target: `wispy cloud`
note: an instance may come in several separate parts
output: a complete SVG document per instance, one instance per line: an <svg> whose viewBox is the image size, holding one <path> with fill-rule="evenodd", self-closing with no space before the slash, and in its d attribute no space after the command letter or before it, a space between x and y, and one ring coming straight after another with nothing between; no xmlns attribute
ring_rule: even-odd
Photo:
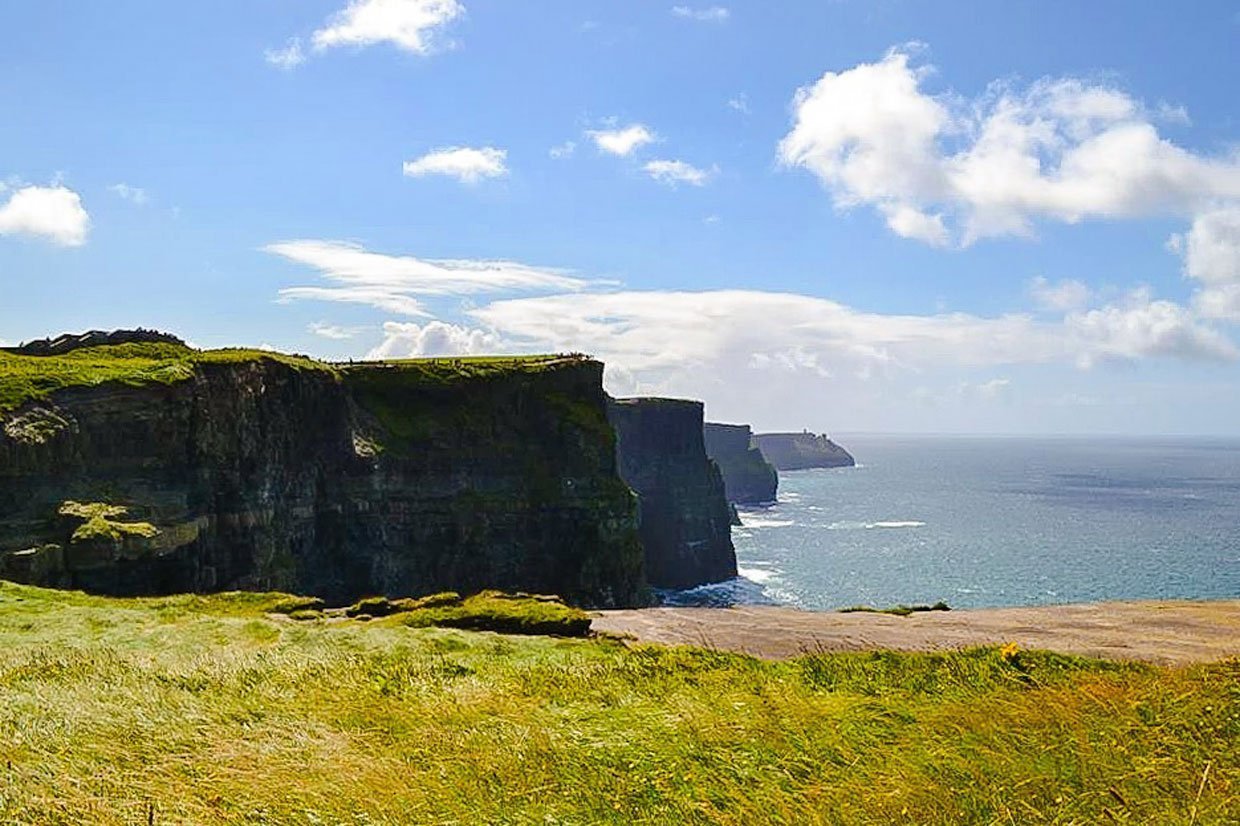
<svg viewBox="0 0 1240 826"><path fill-rule="evenodd" d="M484 293L504 293L579 290L587 286L586 281L556 269L536 267L510 261L441 259L424 259L371 252L356 244L326 240L295 240L268 245L265 251L316 269L331 286L310 285L289 287L278 291L282 300L308 299L363 304L400 315L430 317L422 299L431 296L461 296Z"/></svg>
<svg viewBox="0 0 1240 826"><path fill-rule="evenodd" d="M559 160L571 157L575 152L577 146L575 141L569 140L561 144L551 147L548 152L550 158Z"/></svg>
<svg viewBox="0 0 1240 826"><path fill-rule="evenodd" d="M145 205L149 202L149 198L148 194L144 189L132 186L125 183L118 183L109 187L109 190L124 200L139 206Z"/></svg>
<svg viewBox="0 0 1240 826"><path fill-rule="evenodd" d="M354 338L362 328L354 327L345 327L338 325L329 324L324 322L315 322L308 325L307 329L312 333L321 337L333 340L346 340Z"/></svg>
<svg viewBox="0 0 1240 826"><path fill-rule="evenodd" d="M728 108L734 111L744 114L750 114L749 100L747 94L742 92L727 101Z"/></svg>
<svg viewBox="0 0 1240 826"><path fill-rule="evenodd" d="M730 12L728 8L721 6L713 6L696 8L682 5L672 6L671 12L674 16L701 22L714 22L719 23L727 21L730 17Z"/></svg>
<svg viewBox="0 0 1240 826"><path fill-rule="evenodd" d="M474 148L468 147L449 147L435 150L419 158L403 163L403 175L410 177L423 177L429 175L438 175L455 178L463 183L475 184L484 179L504 177L509 173L506 163L507 154L506 150L489 147Z"/></svg>
<svg viewBox="0 0 1240 826"><path fill-rule="evenodd" d="M305 62L305 55L302 49L301 38L291 38L282 49L269 49L264 52L264 58L267 63L285 71L291 70Z"/></svg>
<svg viewBox="0 0 1240 826"><path fill-rule="evenodd" d="M650 161L643 166L643 170L653 179L659 182L673 187L679 184L686 184L699 187L705 185L718 171L717 166L710 169L702 169L680 160L669 160L662 159Z"/></svg>

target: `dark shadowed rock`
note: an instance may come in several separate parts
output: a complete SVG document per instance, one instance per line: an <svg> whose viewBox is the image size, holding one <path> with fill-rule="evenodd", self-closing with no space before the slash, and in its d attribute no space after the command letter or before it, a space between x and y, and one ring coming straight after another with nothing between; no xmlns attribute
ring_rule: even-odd
<svg viewBox="0 0 1240 826"><path fill-rule="evenodd" d="M844 448L835 443L824 434L818 435L806 431L801 433L775 433L754 435L754 442L768 461L781 471L815 468L851 467L855 465L855 460Z"/></svg>
<svg viewBox="0 0 1240 826"><path fill-rule="evenodd" d="M119 595L234 589L282 590L310 594L341 604L372 594L411 596L453 590L469 593L489 588L550 593L596 605L640 604L646 597L635 497L617 474L614 434L607 420L601 363L579 357L545 361L534 369L446 361L305 368L273 358L249 356L209 363L188 361L184 378L136 386L118 381L61 389L0 415L0 577ZM69 500L128 509L84 532L58 512Z"/></svg>
<svg viewBox="0 0 1240 826"><path fill-rule="evenodd" d="M652 586L666 588L685 588L728 579L736 576L736 560L730 534L731 514L719 468L707 458L703 438L703 404L693 401L651 398L614 399L609 406L609 416L617 432L620 474L638 495L640 516L639 531L645 551L647 579Z"/></svg>
<svg viewBox="0 0 1240 826"><path fill-rule="evenodd" d="M778 480L776 469L765 458L760 450L752 445L752 435L750 426L713 423L705 423L704 428L704 441L707 454L719 467L724 480L726 495L730 502L738 504L761 504L775 502Z"/></svg>

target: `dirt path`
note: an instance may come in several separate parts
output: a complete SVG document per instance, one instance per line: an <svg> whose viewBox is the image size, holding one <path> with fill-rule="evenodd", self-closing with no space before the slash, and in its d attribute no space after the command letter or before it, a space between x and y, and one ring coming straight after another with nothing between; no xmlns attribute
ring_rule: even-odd
<svg viewBox="0 0 1240 826"><path fill-rule="evenodd" d="M644 642L701 645L769 658L786 658L813 651L841 651L874 649L929 650L1014 642L1023 647L1049 649L1065 653L1115 659L1133 659L1165 664L1184 664L1240 656L1240 600L1203 602L1125 602L917 613L907 617L865 613L808 612L789 608L754 606L727 608L657 608L598 612L593 624L594 630L628 634Z"/></svg>

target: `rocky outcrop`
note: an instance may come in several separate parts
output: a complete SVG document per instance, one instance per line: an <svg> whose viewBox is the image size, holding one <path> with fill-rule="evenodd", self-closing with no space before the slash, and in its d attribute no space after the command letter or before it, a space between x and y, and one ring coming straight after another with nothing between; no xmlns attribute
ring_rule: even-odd
<svg viewBox="0 0 1240 826"><path fill-rule="evenodd" d="M754 443L770 463L780 471L819 468L850 467L855 465L855 460L845 449L828 438L825 434L817 435L807 431L800 433L780 433L760 434L754 435Z"/></svg>
<svg viewBox="0 0 1240 826"><path fill-rule="evenodd" d="M62 355L75 350L100 346L143 343L158 343L184 346L184 341L173 335L156 331L139 328L132 330L100 331L94 330L79 334L64 334L54 338L36 340L14 347L0 348L7 352L24 355L43 356Z"/></svg>
<svg viewBox="0 0 1240 826"><path fill-rule="evenodd" d="M620 475L638 495L640 516L639 531L645 551L646 575L651 585L662 588L686 588L736 577L736 559L730 535L731 512L726 498L723 480L717 466L706 457L703 436L703 404L693 401L653 398L614 399L609 406L609 417L617 433Z"/></svg>
<svg viewBox="0 0 1240 826"><path fill-rule="evenodd" d="M368 594L412 596L446 590L471 592L489 588L559 594L576 602L600 605L640 604L646 597L635 497L617 474L614 434L607 420L601 363L581 358L489 364L443 361L311 368L275 357L231 357L191 363L184 378L138 385L115 382L61 389L0 414L0 577L111 594L144 594L231 589L288 590L344 603Z"/></svg>
<svg viewBox="0 0 1240 826"><path fill-rule="evenodd" d="M732 504L761 504L775 502L778 480L776 469L765 458L760 450L752 445L752 433L749 425L706 423L704 427L704 440L707 456L719 466L724 481L726 497Z"/></svg>

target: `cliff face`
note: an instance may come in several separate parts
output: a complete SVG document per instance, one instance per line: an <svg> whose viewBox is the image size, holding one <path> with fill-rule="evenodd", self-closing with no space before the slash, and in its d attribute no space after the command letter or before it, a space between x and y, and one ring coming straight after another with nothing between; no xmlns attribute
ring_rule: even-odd
<svg viewBox="0 0 1240 826"><path fill-rule="evenodd" d="M753 441L768 461L779 470L793 470L813 468L851 467L855 465L855 459L843 448L825 436L806 432L794 433L756 434Z"/></svg>
<svg viewBox="0 0 1240 826"><path fill-rule="evenodd" d="M776 469L765 458L761 451L752 445L752 434L750 426L712 423L705 423L704 428L704 438L706 453L719 467L723 477L727 499L734 504L760 504L776 501L778 481Z"/></svg>
<svg viewBox="0 0 1240 826"><path fill-rule="evenodd" d="M189 378L129 386L116 380L95 386L63 388L0 415L0 578L114 594L141 594L230 589L280 589L347 601L371 593L414 595L448 589L468 592L488 588L556 593L577 601L603 605L637 604L644 599L642 550L636 534L636 499L618 476L599 363L575 358L546 363L536 369L497 369L443 362L309 369L275 359L253 358L194 364ZM58 515L66 500L116 506L106 519Z"/></svg>
<svg viewBox="0 0 1240 826"><path fill-rule="evenodd" d="M620 475L638 495L640 516L639 531L645 551L647 580L655 587L686 588L736 577L736 560L730 534L731 514L719 469L706 456L703 438L703 406L700 402L666 399L638 398L613 400L608 412L617 434Z"/></svg>

